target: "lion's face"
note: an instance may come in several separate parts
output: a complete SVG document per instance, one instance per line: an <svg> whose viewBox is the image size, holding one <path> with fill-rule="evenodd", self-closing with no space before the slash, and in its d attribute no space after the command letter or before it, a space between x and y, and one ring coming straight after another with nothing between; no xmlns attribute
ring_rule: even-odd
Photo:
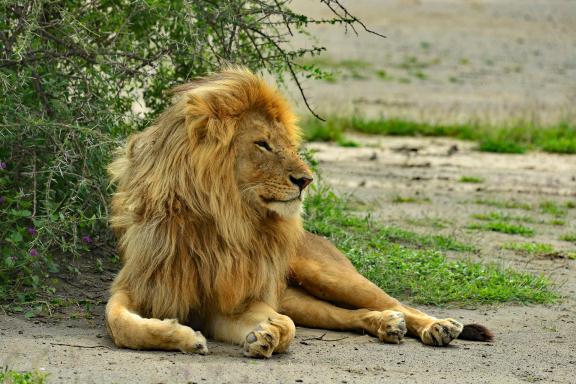
<svg viewBox="0 0 576 384"><path fill-rule="evenodd" d="M240 121L238 134L234 143L237 149L236 169L235 170L238 186L243 199L254 208L262 212L271 211L285 217L295 216L300 213L303 197L303 191L312 180L312 174L305 162L300 158L297 152L297 143L291 141L286 128L281 123L269 120L255 113L249 113Z"/></svg>

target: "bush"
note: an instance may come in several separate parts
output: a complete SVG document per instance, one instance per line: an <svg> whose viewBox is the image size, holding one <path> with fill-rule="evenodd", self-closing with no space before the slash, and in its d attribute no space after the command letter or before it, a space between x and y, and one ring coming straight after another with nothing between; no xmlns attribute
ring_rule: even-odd
<svg viewBox="0 0 576 384"><path fill-rule="evenodd" d="M105 168L114 150L128 134L147 125L169 100L163 93L167 88L214 70L227 63L240 63L256 71L267 71L282 81L287 72L300 88L299 76L322 77L324 72L313 66L297 65L296 58L320 53L324 48L290 50L283 44L291 34L305 33L309 23L327 23L366 27L335 0L324 1L334 14L333 19L315 20L289 10L289 2L228 0L215 2L186 0L110 1L41 0L32 2L3 1L0 5L0 160L0 257L0 297L7 298L27 287L38 288L48 273L58 268L50 256L56 253L79 255L89 247L111 241L106 226L107 181Z"/></svg>

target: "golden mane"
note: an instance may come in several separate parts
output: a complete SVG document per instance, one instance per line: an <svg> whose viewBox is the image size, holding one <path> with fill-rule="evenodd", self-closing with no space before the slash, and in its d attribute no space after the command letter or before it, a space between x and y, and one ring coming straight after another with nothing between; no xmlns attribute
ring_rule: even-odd
<svg viewBox="0 0 576 384"><path fill-rule="evenodd" d="M276 307L277 295L284 287L289 257L294 254L303 231L300 218L261 217L243 202L234 177L234 164L237 148L233 145L239 119L252 111L283 124L292 142L298 144L300 135L295 117L281 95L258 77L243 68L231 68L220 73L174 89L174 103L148 129L132 136L109 168L111 180L117 184L117 191L113 196L110 222L118 237L124 265L111 291L125 290L131 292L131 299L140 315L157 318L176 318L184 323L194 316L205 316L214 310L225 313L241 310L245 300L260 299Z"/></svg>

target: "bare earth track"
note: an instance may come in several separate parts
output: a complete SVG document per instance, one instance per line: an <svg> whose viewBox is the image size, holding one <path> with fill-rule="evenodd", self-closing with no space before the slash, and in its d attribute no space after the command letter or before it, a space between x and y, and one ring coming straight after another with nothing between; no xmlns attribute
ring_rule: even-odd
<svg viewBox="0 0 576 384"><path fill-rule="evenodd" d="M377 220L419 232L448 234L481 248L475 258L549 276L565 298L553 306L504 305L469 309L428 307L430 314L486 324L497 333L494 343L476 343L457 340L448 348L426 347L412 338L399 345L385 345L370 336L299 328L290 352L265 361L243 358L239 348L209 341L210 355L203 356L174 353L119 350L112 345L103 323L103 307L116 265L106 265L101 273L92 259L80 266L81 277L69 277L59 287L59 294L76 300L87 298L89 303L54 308L51 316L28 319L20 315L0 314L0 365L15 370L38 370L50 373L48 382L63 383L402 383L572 383L576 369L576 261L565 257L525 257L498 247L507 241L533 241L550 244L563 255L576 251L574 244L558 239L563 233L576 233L576 209L568 209L563 225L551 225L553 217L535 208L530 211L506 210L534 218L535 237L527 240L517 236L465 229L474 220L471 215L499 210L475 202L482 200L521 201L536 207L547 200L562 204L576 201L576 157L534 153L522 155L499 155L476 152L473 144L445 139L397 138L353 136L360 148L343 148L328 144L308 144L316 153L324 181L374 215ZM480 118L495 121L521 116L546 121L573 115L576 39L573 21L576 16L574 2L561 0L477 1L364 1L349 5L352 11L389 36L386 40L344 38L318 30L319 37L329 43L334 60L363 59L373 66L372 78L343 80L336 83L308 83L313 100L324 112L340 111L346 114L358 109L367 114L465 121ZM402 65L403 56L413 56L428 63L424 70L426 78L399 79L410 75ZM377 81L373 74L379 68L387 69L391 79ZM481 178L481 183L461 183L461 176ZM412 197L416 203L394 203L396 197ZM439 219L444 224L441 229L431 225Z"/></svg>

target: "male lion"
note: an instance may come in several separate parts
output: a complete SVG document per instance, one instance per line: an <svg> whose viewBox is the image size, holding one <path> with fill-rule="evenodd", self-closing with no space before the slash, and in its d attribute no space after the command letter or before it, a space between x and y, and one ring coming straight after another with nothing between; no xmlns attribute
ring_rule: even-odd
<svg viewBox="0 0 576 384"><path fill-rule="evenodd" d="M175 89L175 101L151 127L131 137L119 156L109 167L112 180L118 184L112 200L111 224L118 238L123 265L111 288L111 297L105 310L109 333L117 346L138 349L158 349L207 353L206 340L200 331L215 339L242 345L245 356L264 357L287 350L295 335L295 324L317 328L364 331L387 343L400 343L407 332L427 345L443 346L458 337L485 341L492 337L488 329L478 325L463 325L452 319L438 319L401 304L358 273L346 257L325 239L304 231L300 215L303 191L312 181L311 171L298 155L299 132L294 115L282 96L258 77L243 68L233 68Z"/></svg>

